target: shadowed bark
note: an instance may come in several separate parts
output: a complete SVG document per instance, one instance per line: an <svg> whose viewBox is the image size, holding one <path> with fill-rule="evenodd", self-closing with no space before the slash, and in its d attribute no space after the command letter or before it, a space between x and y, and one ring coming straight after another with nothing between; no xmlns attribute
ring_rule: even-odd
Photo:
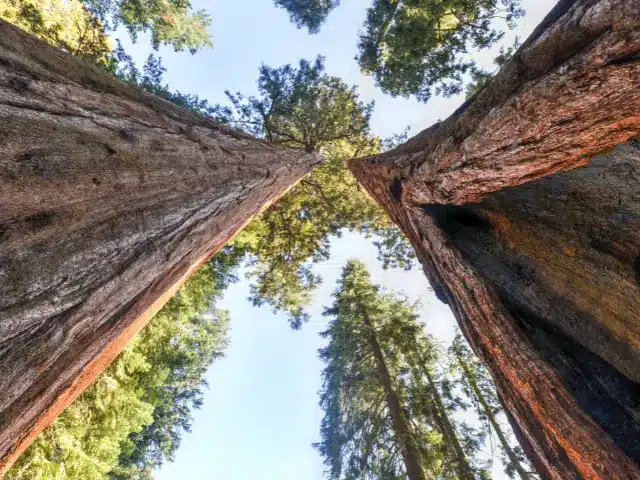
<svg viewBox="0 0 640 480"><path fill-rule="evenodd" d="M299 151L276 148L124 84L100 70L43 43L0 20L0 393L0 471L4 471L26 446L100 373L144 324L165 303L196 267L202 264L250 220L308 172L319 159Z"/></svg>
<svg viewBox="0 0 640 480"><path fill-rule="evenodd" d="M488 365L515 430L540 473L547 478L632 479L640 477L640 270L640 144L633 139L640 135L640 5L634 0L578 0L560 2L499 74L486 87L448 119L428 129L391 152L350 162L351 171L410 238L431 284L441 300L449 304L475 351Z"/></svg>

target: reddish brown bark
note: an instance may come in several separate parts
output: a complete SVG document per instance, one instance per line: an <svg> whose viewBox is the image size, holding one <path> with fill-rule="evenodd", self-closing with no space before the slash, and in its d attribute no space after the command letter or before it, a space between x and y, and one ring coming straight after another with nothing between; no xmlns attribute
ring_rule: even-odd
<svg viewBox="0 0 640 480"><path fill-rule="evenodd" d="M383 155L353 161L349 168L409 237L438 296L449 304L476 353L488 364L508 413L540 472L548 478L631 479L640 477L640 386L640 144L633 142L614 148L640 135L640 23L640 5L634 0L562 1L490 84L448 119L426 130L405 144Z"/></svg>
<svg viewBox="0 0 640 480"><path fill-rule="evenodd" d="M197 265L205 261L256 214L283 193L319 160L299 151L276 148L124 84L109 75L35 39L0 20L0 392L0 471L6 469L35 436L101 372L131 338L177 289Z"/></svg>

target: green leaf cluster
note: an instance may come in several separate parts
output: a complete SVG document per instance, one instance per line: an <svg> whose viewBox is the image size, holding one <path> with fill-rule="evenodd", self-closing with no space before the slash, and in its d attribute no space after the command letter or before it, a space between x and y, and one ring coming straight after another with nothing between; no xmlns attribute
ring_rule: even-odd
<svg viewBox="0 0 640 480"><path fill-rule="evenodd" d="M406 451L412 452L426 473L420 478L434 478L442 473L442 435L424 419L421 403L415 400L410 369L405 358L405 351L409 341L407 335L415 334L417 319L414 306L398 295L382 291L372 283L363 263L350 260L345 267L334 296L334 304L324 311L331 318L328 329L321 335L329 339L328 345L320 351L320 357L325 363L320 404L325 413L321 426L321 441L316 446L325 460L327 479L407 479ZM401 410L395 412L389 399L392 395L398 399ZM384 385L383 375L388 375L392 380L392 391ZM403 438L397 428L398 421L409 433ZM376 352L377 347L382 353L382 359Z"/></svg>
<svg viewBox="0 0 640 480"><path fill-rule="evenodd" d="M256 305L269 305L276 311L284 311L289 314L292 324L296 329L309 317L304 308L309 304L313 289L322 281L314 271L313 264L329 258L330 241L346 230L372 236L386 265L410 267L413 256L406 240L344 166L345 161L353 157L379 153L384 142L369 133L369 123L373 105L361 101L355 88L325 73L324 59L318 56L313 62L302 60L297 66L287 65L277 68L262 66L258 80L259 97L227 92L232 107L225 111L224 121L273 143L321 155L325 161L245 229L232 244L246 255L249 278L252 282L250 300ZM223 111L222 107L217 107L216 113Z"/></svg>
<svg viewBox="0 0 640 480"><path fill-rule="evenodd" d="M12 23L40 39L72 54L89 60L95 63L106 64L113 44L106 34L102 24L86 10L82 2L78 0L0 0L0 18Z"/></svg>
<svg viewBox="0 0 640 480"><path fill-rule="evenodd" d="M124 27L135 41L140 33L149 32L153 48L157 50L162 45L171 45L177 51L187 50L192 53L202 48L213 46L212 41L207 29L211 23L211 18L202 10L192 12L190 2L183 0L0 0L0 18L14 24L44 41L75 55L100 65L113 67L116 58L111 54L115 44L106 33L115 31L120 26Z"/></svg>
<svg viewBox="0 0 640 480"><path fill-rule="evenodd" d="M516 20L525 14L518 0L374 0L367 11L365 23L359 35L357 60L363 72L372 75L376 83L384 92L394 96L407 97L414 94L418 100L427 102L433 93L449 96L459 93L463 90L465 74L478 71L473 60L467 55L470 49L484 49L493 45L502 38L504 32L496 28L495 20L504 20L509 28L513 28ZM297 0L276 0L276 5L286 9L289 13L292 21L300 28L305 26L312 33L316 33L330 12L339 5L339 1Z"/></svg>
<svg viewBox="0 0 640 480"><path fill-rule="evenodd" d="M204 10L192 11L190 2L185 0L83 0L86 9L93 17L101 22L107 30L116 30L120 25L124 27L135 41L140 33L150 33L152 46L156 49L161 45L170 45L177 51L187 50L193 53L201 48L212 46L211 38L207 30L211 23L211 19Z"/></svg>

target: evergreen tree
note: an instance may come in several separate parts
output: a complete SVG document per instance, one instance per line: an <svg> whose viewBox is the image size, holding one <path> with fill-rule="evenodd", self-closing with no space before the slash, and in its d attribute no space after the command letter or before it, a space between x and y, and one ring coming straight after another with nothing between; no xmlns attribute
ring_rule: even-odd
<svg viewBox="0 0 640 480"><path fill-rule="evenodd" d="M404 300L382 292L370 280L368 272L361 262L348 261L334 295L335 301L324 313L332 318L328 328L322 335L330 339L328 345L319 352L325 364L320 404L325 412L321 428L321 441L317 446L327 466L327 477L335 479L435 479L442 460L439 450L440 436L419 419L405 383L401 379L405 372L401 351L391 334L395 329L395 324L414 318L412 308Z"/></svg>
<svg viewBox="0 0 640 480"><path fill-rule="evenodd" d="M82 57L99 64L106 64L109 60L112 43L106 34L102 24L95 17L89 13L79 0L0 0L0 18L12 23L40 39L52 45L62 49L76 56Z"/></svg>
<svg viewBox="0 0 640 480"><path fill-rule="evenodd" d="M478 455L485 438L484 433L454 418L454 414L467 406L465 399L458 396L452 387L451 381L441 367L445 358L443 350L432 337L424 333L424 327L419 321L416 305L409 305L405 299L398 297L399 302L404 305L404 314L392 317L385 326L385 335L390 339L389 346L398 349L405 365L405 374L398 380L404 382L416 416L432 428L441 436L440 449L442 460L439 476L444 478L472 480L478 477L485 478L488 474L486 462L481 461Z"/></svg>
<svg viewBox="0 0 640 480"><path fill-rule="evenodd" d="M71 0L67 1L51 0L0 0L0 17L53 45L63 49L74 55L88 58L99 63L105 63L114 43L106 35L123 25L135 41L140 33L150 32L152 47L157 50L162 45L171 45L177 51L188 50L193 53L202 48L212 46L212 41L207 29L211 23L209 15L203 10L192 12L189 1L177 0Z"/></svg>
<svg viewBox="0 0 640 480"><path fill-rule="evenodd" d="M400 295L382 291L372 283L363 264L356 261L348 261L336 290L334 304L324 312L331 317L328 329L321 334L328 339L328 345L320 351L320 357L325 363L320 404L325 413L321 427L321 441L316 445L324 459L328 478L339 479L435 478L450 480L473 480L490 478L488 462L481 460L480 453L486 439L486 431L469 426L454 414L467 407L466 396L459 397L459 390L447 376L448 370L439 367L447 357L434 339L424 333L424 327L419 321L416 307Z"/></svg>
<svg viewBox="0 0 640 480"><path fill-rule="evenodd" d="M277 68L262 66L258 80L259 97L247 97L239 93L228 93L232 109L216 108L215 115L234 126L276 144L302 149L324 156L325 162L297 184L293 189L245 229L232 244L248 255L249 277L252 281L250 298L256 306L266 304L274 309L288 312L293 326L297 328L308 318L304 308L309 304L311 292L322 281L312 270L312 263L328 259L330 239L346 229L374 236L382 258L387 265L398 265L409 268L412 256L408 243L343 166L345 160L356 156L377 153L383 146L383 142L369 134L369 122L373 105L361 101L354 86L348 86L340 79L326 74L322 56L311 62L302 60L297 67L287 65Z"/></svg>
<svg viewBox="0 0 640 480"><path fill-rule="evenodd" d="M508 432L511 428L505 427L498 421L498 416L503 410L497 395L493 382L485 368L470 350L459 332L449 350L452 364L452 371L458 376L459 382L468 397L473 399L477 415L486 427L488 434L494 433L498 439L505 471L510 478L515 478L516 474L521 480L531 480L537 477L533 472L520 446L513 446L508 438Z"/></svg>
<svg viewBox="0 0 640 480"><path fill-rule="evenodd" d="M161 45L170 45L177 51L188 50L193 53L203 47L212 46L211 38L207 30L211 23L211 18L204 10L192 11L190 2L183 0L83 0L84 5L94 18L103 24L108 31L114 31L120 26L124 27L135 41L140 33L150 33L152 46L156 49Z"/></svg>

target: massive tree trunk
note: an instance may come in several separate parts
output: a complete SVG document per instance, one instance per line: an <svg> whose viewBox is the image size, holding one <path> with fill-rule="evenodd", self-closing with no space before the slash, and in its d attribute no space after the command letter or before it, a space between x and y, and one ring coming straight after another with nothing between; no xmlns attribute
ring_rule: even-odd
<svg viewBox="0 0 640 480"><path fill-rule="evenodd" d="M517 434L540 472L547 478L632 479L640 478L640 260L640 143L635 139L640 133L640 4L635 0L569 0L560 2L500 73L480 92L451 116L386 154L352 161L349 168L410 239L438 298L449 304L476 353L487 363Z"/></svg>
<svg viewBox="0 0 640 480"><path fill-rule="evenodd" d="M424 464L414 438L410 430L409 424L397 394L381 347L377 339L374 325L364 308L358 305L358 310L362 316L366 327L368 340L374 359L379 379L385 393L385 399L391 418L393 431L400 448L406 470L407 480L435 480L434 476L424 468Z"/></svg>
<svg viewBox="0 0 640 480"><path fill-rule="evenodd" d="M4 471L24 448L100 373L144 324L163 305L196 267L202 264L254 216L310 170L317 158L299 151L276 148L124 84L105 73L39 41L0 20L0 393L0 471Z"/></svg>

